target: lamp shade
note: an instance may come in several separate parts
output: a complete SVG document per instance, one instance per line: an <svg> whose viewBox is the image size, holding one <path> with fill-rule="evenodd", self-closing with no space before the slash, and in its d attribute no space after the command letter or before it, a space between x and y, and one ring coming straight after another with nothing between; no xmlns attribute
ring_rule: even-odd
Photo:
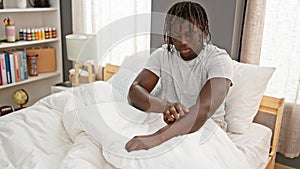
<svg viewBox="0 0 300 169"><path fill-rule="evenodd" d="M69 34L71 35L66 35L67 55L68 59L74 61L85 61L96 58L97 56L97 44L96 35L92 34Z"/></svg>

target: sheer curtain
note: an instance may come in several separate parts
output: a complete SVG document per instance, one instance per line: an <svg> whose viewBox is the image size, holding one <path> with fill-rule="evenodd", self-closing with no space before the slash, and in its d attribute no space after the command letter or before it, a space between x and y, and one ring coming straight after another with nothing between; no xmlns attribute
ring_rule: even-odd
<svg viewBox="0 0 300 169"><path fill-rule="evenodd" d="M271 0L264 3L260 0L248 0L247 7L247 12L245 20L244 29L243 42L247 42L249 45L242 45L241 61L248 63L258 64L264 66L269 66L276 67L276 70L269 82L267 89L265 94L277 97L285 97L285 104L282 124L278 147L278 152L287 157L293 158L299 156L300 148L300 105L299 89L300 71L300 17L300 0ZM260 13L256 13L256 11L263 11ZM244 51L252 51L250 52L243 52Z"/></svg>
<svg viewBox="0 0 300 169"><path fill-rule="evenodd" d="M265 19L263 39L260 61L260 65L269 66L276 66L277 69L270 81L266 93L270 95L281 96L285 97L286 106L284 112L284 120L282 124L282 130L278 150L288 157L294 157L299 156L300 147L300 125L300 108L299 110L300 99L298 96L299 91L300 69L300 0L273 0L267 2L266 8L267 8ZM299 144L295 144L297 141Z"/></svg>
<svg viewBox="0 0 300 169"><path fill-rule="evenodd" d="M97 34L98 46L98 55L97 62L103 66L106 63L110 63L120 65L125 57L143 51L150 51L150 39L151 17L151 0L86 0L72 0L73 26L73 34Z"/></svg>

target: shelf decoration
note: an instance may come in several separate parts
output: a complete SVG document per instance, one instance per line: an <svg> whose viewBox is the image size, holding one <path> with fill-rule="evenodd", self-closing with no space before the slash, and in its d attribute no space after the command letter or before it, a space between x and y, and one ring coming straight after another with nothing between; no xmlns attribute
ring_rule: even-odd
<svg viewBox="0 0 300 169"><path fill-rule="evenodd" d="M15 34L16 34L15 31L15 24L12 22L11 22L10 18L4 18L3 23L4 21L5 29L5 33L7 41L8 42L15 42L16 39Z"/></svg>
<svg viewBox="0 0 300 169"><path fill-rule="evenodd" d="M27 92L23 89L19 89L15 91L12 96L13 100L16 104L20 105L20 107L15 110L18 110L24 108L24 106L22 105L24 105L28 102L29 98L29 96Z"/></svg>

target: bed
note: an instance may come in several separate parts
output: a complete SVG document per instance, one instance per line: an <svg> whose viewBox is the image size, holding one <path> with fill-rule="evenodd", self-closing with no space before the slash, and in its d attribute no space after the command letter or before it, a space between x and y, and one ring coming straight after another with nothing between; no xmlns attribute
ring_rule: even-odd
<svg viewBox="0 0 300 169"><path fill-rule="evenodd" d="M229 92L225 108L233 114L225 118L228 122L228 130L225 134L212 120L208 120L202 129L192 134L174 138L155 148L129 153L124 149L124 145L132 136L140 134L151 133L162 125L162 119L154 114L146 115L128 105L126 97L130 83L137 73L139 69L132 68L132 63L121 67L107 64L104 70L104 81L98 81L72 88L68 90L50 95L40 100L32 106L4 116L0 117L0 168L7 169L17 168L22 169L78 168L105 169L126 168L130 169L137 168L260 168L274 168L277 145L281 121L284 99L265 96L262 95L267 82L274 70L239 63L235 63L235 68L242 72L233 79L240 79L240 81L234 80L237 87ZM274 130L252 121L257 112L271 113L277 117ZM245 87L246 93L239 90L245 82L240 76L250 70L257 73L252 76L247 76L248 80ZM128 121L124 123L124 112L134 112ZM252 78L260 78L259 81L251 82ZM234 111L246 111L252 113L238 113ZM253 86L257 89L255 93L251 93ZM243 97L249 98L242 104ZM137 123L137 121L147 122L148 126L143 123ZM241 120L242 124L234 124ZM245 131L237 131L243 128Z"/></svg>

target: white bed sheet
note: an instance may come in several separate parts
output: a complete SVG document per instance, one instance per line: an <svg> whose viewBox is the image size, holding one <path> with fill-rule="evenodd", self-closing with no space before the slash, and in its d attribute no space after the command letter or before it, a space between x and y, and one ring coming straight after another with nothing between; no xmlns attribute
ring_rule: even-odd
<svg viewBox="0 0 300 169"><path fill-rule="evenodd" d="M268 158L269 150L271 139L272 133L271 129L267 127L260 124L254 123L251 124L251 125L244 134L241 134L227 133L229 137L233 142L247 157L251 166L255 166L255 168L260 169L264 169L267 163Z"/></svg>
<svg viewBox="0 0 300 169"><path fill-rule="evenodd" d="M201 168L205 169L218 168L242 169L251 168L248 162L246 156L233 144L226 134L213 120L209 119L201 129L191 134L175 137L154 148L147 150L134 151L129 153L125 150L125 144L136 134L142 135L152 133L165 125L158 114L150 114L142 112L122 102L112 102L87 106L77 110L78 118L84 130L97 143L103 147L103 155L107 161L117 168L128 169L149 169L156 168L160 169L169 168L179 169L183 168L196 169Z"/></svg>
<svg viewBox="0 0 300 169"><path fill-rule="evenodd" d="M102 88L95 83L72 90L53 94L42 99L32 106L10 114L0 117L0 169L81 169L85 168L90 169L113 169L102 157L100 148L79 129L75 138L65 129L75 129L77 122L71 120L66 112L74 112L76 108L92 104L99 102L112 101L113 97L109 98L104 96L106 91L101 90ZM69 122L67 127L63 122L64 119Z"/></svg>
<svg viewBox="0 0 300 169"><path fill-rule="evenodd" d="M108 84L103 82L97 82L92 84L81 86L78 88L65 92L56 93L41 100L34 105L21 111L4 116L0 118L0 169L51 169L55 168L72 169L92 168L99 169L115 169L105 158L103 154L102 147L96 144L87 134L78 123L75 114L77 109L86 106L102 103L108 103L114 101L125 101L117 95L107 97L111 90L107 90ZM254 128L243 136L235 136L229 135L233 141L241 151L241 155L250 157L248 160L253 164L257 162L251 159L261 155L259 151L251 151L254 143L260 142L246 141L252 140L252 137L258 135ZM265 163L265 159L260 163ZM215 158L221 158L216 155ZM254 141L258 138L253 138ZM264 146L257 146L262 148Z"/></svg>
<svg viewBox="0 0 300 169"><path fill-rule="evenodd" d="M65 131L61 122L62 120L62 113L52 109L48 108L40 104L35 105L35 106L6 115L0 118L0 169L36 169L59 168L62 161L72 144L71 139Z"/></svg>

